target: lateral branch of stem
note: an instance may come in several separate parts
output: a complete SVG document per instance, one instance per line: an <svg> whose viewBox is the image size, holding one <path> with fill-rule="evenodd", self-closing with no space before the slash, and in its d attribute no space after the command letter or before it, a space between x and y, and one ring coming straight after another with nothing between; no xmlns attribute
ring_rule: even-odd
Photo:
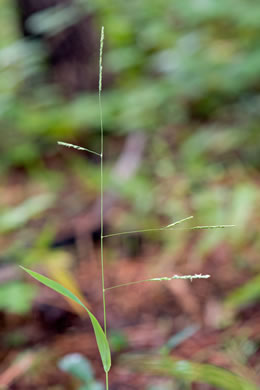
<svg viewBox="0 0 260 390"><path fill-rule="evenodd" d="M153 278L147 279L131 282L126 283L113 286L104 289L105 292L106 291L117 288L122 287L128 286L141 283L155 281L168 281L176 279L187 279L191 281L191 282L195 279L207 279L211 277L210 275L198 274L196 274L192 275L174 275L171 277L167 277Z"/></svg>
<svg viewBox="0 0 260 390"><path fill-rule="evenodd" d="M149 232L163 231L180 230L184 230L182 231L188 230L192 230L215 229L219 229L235 227L235 225L207 225L203 226L195 226L188 228L183 228L169 227L155 228L149 229L137 230L122 232L114 233L102 236L105 238L123 235L133 234Z"/></svg>

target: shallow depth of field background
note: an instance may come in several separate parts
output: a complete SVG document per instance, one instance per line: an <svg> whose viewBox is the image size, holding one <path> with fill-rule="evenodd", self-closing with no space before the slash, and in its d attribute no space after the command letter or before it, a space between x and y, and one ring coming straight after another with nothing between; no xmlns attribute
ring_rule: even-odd
<svg viewBox="0 0 260 390"><path fill-rule="evenodd" d="M111 374L111 390L139 389L188 390L239 389L228 376L221 385L212 383L212 373L208 374L206 363L221 367L242 377L242 389L256 389L260 382L260 268L259 257L260 191L260 3L255 0L144 0L140 1L68 0L2 0L0 4L0 286L0 386L14 390L53 390L102 389L103 374L91 327L85 314L58 295L31 280L18 268L19 264L38 271L62 283L84 297L86 303L102 323L102 304L99 251L100 217L99 213L100 173L98 157L58 146L58 140L100 151L100 122L98 106L98 63L100 27L105 26L103 85L103 114L105 137L105 233L160 227L193 214L194 219L180 226L235 224L236 228L201 231L180 230L109 238L105 241L105 262L106 286L154 277L199 273L211 274L208 280L149 283L107 292L108 327L114 365ZM94 372L89 381L74 373L65 372L60 359L77 352L82 364L90 364ZM171 375L165 373L158 362L166 354L175 364ZM187 359L190 369L177 365ZM132 354L143 353L140 361ZM202 364L192 368L192 362Z"/></svg>

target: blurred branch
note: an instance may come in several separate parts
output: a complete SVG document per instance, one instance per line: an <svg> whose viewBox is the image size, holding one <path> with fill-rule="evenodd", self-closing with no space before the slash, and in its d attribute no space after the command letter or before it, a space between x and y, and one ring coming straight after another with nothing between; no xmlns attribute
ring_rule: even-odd
<svg viewBox="0 0 260 390"><path fill-rule="evenodd" d="M29 353L24 353L0 375L0 389L7 389L11 385L13 381L25 373L32 365L35 359L35 354L28 352Z"/></svg>

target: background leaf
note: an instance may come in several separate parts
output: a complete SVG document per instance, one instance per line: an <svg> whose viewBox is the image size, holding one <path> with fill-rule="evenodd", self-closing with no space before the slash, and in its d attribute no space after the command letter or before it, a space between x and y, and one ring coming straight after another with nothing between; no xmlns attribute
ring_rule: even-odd
<svg viewBox="0 0 260 390"><path fill-rule="evenodd" d="M197 363L186 360L180 360L165 356L152 356L147 354L133 355L123 355L121 361L123 365L136 371L143 372L146 374L166 376L180 379L188 383L195 382L206 383L208 384L224 390L258 390L257 386L242 377L231 372L223 368L208 364Z"/></svg>

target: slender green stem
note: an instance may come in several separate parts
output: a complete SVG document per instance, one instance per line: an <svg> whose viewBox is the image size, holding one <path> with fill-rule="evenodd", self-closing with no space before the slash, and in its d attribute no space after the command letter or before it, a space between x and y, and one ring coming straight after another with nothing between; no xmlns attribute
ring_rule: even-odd
<svg viewBox="0 0 260 390"><path fill-rule="evenodd" d="M103 123L102 103L101 99L102 85L102 61L103 53L104 31L103 25L101 31L100 46L99 69L99 100L100 122L100 134L101 140L100 138L101 146L100 157L101 161L100 166L100 184L101 192L100 211L101 237L101 242L100 250L101 254L101 264L102 286L103 309L104 315L104 330L105 336L107 336L106 315L106 304L105 295L104 272L104 259L103 238L104 238L103 234L104 228L103 207L104 187L103 182L104 184L103 177L103 164L104 146ZM106 372L106 390L109 390L108 372Z"/></svg>
<svg viewBox="0 0 260 390"><path fill-rule="evenodd" d="M103 244L104 234L103 236L104 228L103 205L104 191L103 168L104 143L103 121L102 104L101 96L102 88L102 64L103 52L104 32L104 28L102 25L101 32L100 45L99 68L99 101L100 123L100 141L101 145L100 156L100 186L101 190L100 211L100 215L101 233L100 237L101 241L100 249L101 255L101 264L102 286L103 309L104 315L104 331L106 337L107 335L106 312L105 286L104 277L104 251ZM106 390L109 390L109 382L108 373L106 370L105 374L106 382Z"/></svg>
<svg viewBox="0 0 260 390"><path fill-rule="evenodd" d="M109 235L104 235L103 238L105 238L123 235L134 234L148 232L163 231L182 230L182 231L189 230L193 230L206 229L204 230L211 229L220 229L233 227L236 225L210 225L206 226L195 226L188 228L184 228L170 227L168 226L159 228L155 228L139 230L128 231L116 233L108 234Z"/></svg>
<svg viewBox="0 0 260 390"><path fill-rule="evenodd" d="M109 390L109 385L108 376L108 372L106 372L106 390Z"/></svg>
<svg viewBox="0 0 260 390"><path fill-rule="evenodd" d="M104 319L104 331L106 336L106 307L105 294L104 275L104 259L103 236L103 154L101 157L101 244L100 248L101 254L101 265L102 285L102 293L103 301Z"/></svg>
<svg viewBox="0 0 260 390"><path fill-rule="evenodd" d="M134 234L148 232L153 232L157 231L166 230L166 228L152 228L150 229L138 230L128 231L116 233L108 234L109 235L104 235L103 238L105 238L117 236L123 235Z"/></svg>
<svg viewBox="0 0 260 390"><path fill-rule="evenodd" d="M115 233L103 236L105 237L103 238L108 237L116 236L120 235L131 234L147 232L152 232L156 231L167 230L178 224L179 224L193 218L193 216L190 216L183 219L176 221L175 222L168 225L160 228L156 228L139 230L130 231Z"/></svg>
<svg viewBox="0 0 260 390"><path fill-rule="evenodd" d="M142 280L131 282L126 283L113 286L109 287L105 289L106 291L109 290L116 289L116 288L128 286L141 283L146 282L148 282L152 280L150 279L145 279L143 280Z"/></svg>
<svg viewBox="0 0 260 390"><path fill-rule="evenodd" d="M101 149L100 154L101 161L100 168L100 175L101 181L100 185L101 189L101 200L100 204L101 210L101 217L100 221L101 227L101 264L102 286L103 307L104 315L104 331L106 336L106 304L105 297L104 274L104 259L103 240L104 236L103 235L103 199L104 195L103 180L103 161L104 147L103 124L102 103L101 99L102 85L102 61L103 51L104 31L104 27L102 27L101 32L100 46L99 69L99 100L100 122ZM107 378L106 381L107 383Z"/></svg>

